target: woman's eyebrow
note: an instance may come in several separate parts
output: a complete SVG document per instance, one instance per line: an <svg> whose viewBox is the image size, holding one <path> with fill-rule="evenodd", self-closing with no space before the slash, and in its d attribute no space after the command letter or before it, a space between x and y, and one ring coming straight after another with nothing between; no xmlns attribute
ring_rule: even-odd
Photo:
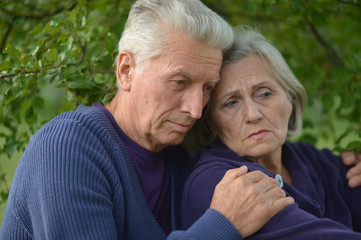
<svg viewBox="0 0 361 240"><path fill-rule="evenodd" d="M236 95L240 94L240 90L235 90L233 91L232 91L228 93L225 94L221 97L222 99L227 97L231 95Z"/></svg>
<svg viewBox="0 0 361 240"><path fill-rule="evenodd" d="M259 83L258 83L254 85L252 85L252 89L256 89L258 87L262 85L273 85L274 83L270 81L264 81Z"/></svg>

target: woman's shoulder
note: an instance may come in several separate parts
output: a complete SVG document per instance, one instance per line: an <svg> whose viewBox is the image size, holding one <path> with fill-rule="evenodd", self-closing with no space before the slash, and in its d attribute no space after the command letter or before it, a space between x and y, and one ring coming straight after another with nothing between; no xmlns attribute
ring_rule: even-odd
<svg viewBox="0 0 361 240"><path fill-rule="evenodd" d="M203 171L209 171L210 169L214 171L220 171L224 175L227 170L240 167L244 165L248 167L249 171L259 170L266 173L266 174L270 174L268 170L260 164L246 160L246 159L241 157L236 153L231 150L220 141L216 139L209 147L201 151L199 157L198 161L195 166L195 170L198 170L197 174L199 174Z"/></svg>
<svg viewBox="0 0 361 240"><path fill-rule="evenodd" d="M289 142L287 140L283 147L283 151L289 155L298 154L296 155L302 156L303 159L309 159L313 160L317 159L318 162L324 162L328 163L333 162L340 162L340 158L333 153L330 149L326 148L319 149L314 145L309 143L297 142Z"/></svg>

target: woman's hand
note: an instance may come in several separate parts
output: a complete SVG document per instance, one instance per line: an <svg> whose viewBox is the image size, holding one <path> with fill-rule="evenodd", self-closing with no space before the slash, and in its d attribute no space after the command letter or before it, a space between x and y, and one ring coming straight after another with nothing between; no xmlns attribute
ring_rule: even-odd
<svg viewBox="0 0 361 240"><path fill-rule="evenodd" d="M346 177L348 179L348 183L351 188L353 188L361 186L361 153L349 152L344 152L340 154L343 161L346 166L350 166L355 165L347 172Z"/></svg>

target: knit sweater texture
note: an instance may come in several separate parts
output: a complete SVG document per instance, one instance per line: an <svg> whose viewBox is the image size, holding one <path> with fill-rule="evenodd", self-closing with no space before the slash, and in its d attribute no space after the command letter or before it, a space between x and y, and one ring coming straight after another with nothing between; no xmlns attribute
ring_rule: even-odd
<svg viewBox="0 0 361 240"><path fill-rule="evenodd" d="M192 226L185 231L179 231L180 202L184 183L189 171L189 155L179 147L170 147L166 149L167 155L171 162L171 216L173 232L167 237L160 227L151 212L146 201L131 158L120 138L103 112L97 108L81 106L75 111L61 114L42 127L32 138L18 165L13 181L0 232L0 240L45 239L142 239L242 239L241 235L226 218L215 210L209 210Z"/></svg>
<svg viewBox="0 0 361 240"><path fill-rule="evenodd" d="M341 159L326 149L320 151L310 144L286 142L282 148L282 160L292 175L293 185L284 182L283 188L287 195L292 196L296 202L279 213L259 231L247 239L261 240L272 239L283 240L325 239L329 240L352 239L361 239L361 188L351 189L347 185L346 173L349 168L344 166ZM259 170L274 178L274 174L260 164L248 161L229 149L221 141L217 140L207 149L203 150L197 163L185 186L182 204L182 225L185 229L200 217L207 210L213 194L214 188L224 175L227 170L246 165L250 171Z"/></svg>

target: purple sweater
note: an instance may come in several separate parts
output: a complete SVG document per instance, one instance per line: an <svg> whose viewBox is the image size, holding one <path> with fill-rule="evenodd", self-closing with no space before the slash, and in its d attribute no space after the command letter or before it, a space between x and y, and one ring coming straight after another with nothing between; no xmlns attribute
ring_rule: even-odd
<svg viewBox="0 0 361 240"><path fill-rule="evenodd" d="M134 163L134 165L137 175L149 207L157 221L167 235L171 232L170 198L170 165L165 156L165 150L158 153L152 152L139 145L126 135L119 126L111 113L104 107L102 103L99 102L93 105L103 111L110 122L123 142L129 153Z"/></svg>
<svg viewBox="0 0 361 240"><path fill-rule="evenodd" d="M350 189L345 178L348 168L343 165L342 161L328 150L320 151L308 144L285 142L282 151L282 160L289 169L295 185L284 183L283 190L294 198L296 203L288 207L275 217L263 228L248 239L335 239L361 239L361 224L361 188ZM248 161L240 157L217 139L210 147L201 152L200 158L186 184L183 195L182 210L182 226L185 230L204 213L209 207L215 186L222 178L227 170L246 165L250 171L259 170L271 177L275 176L260 164Z"/></svg>

